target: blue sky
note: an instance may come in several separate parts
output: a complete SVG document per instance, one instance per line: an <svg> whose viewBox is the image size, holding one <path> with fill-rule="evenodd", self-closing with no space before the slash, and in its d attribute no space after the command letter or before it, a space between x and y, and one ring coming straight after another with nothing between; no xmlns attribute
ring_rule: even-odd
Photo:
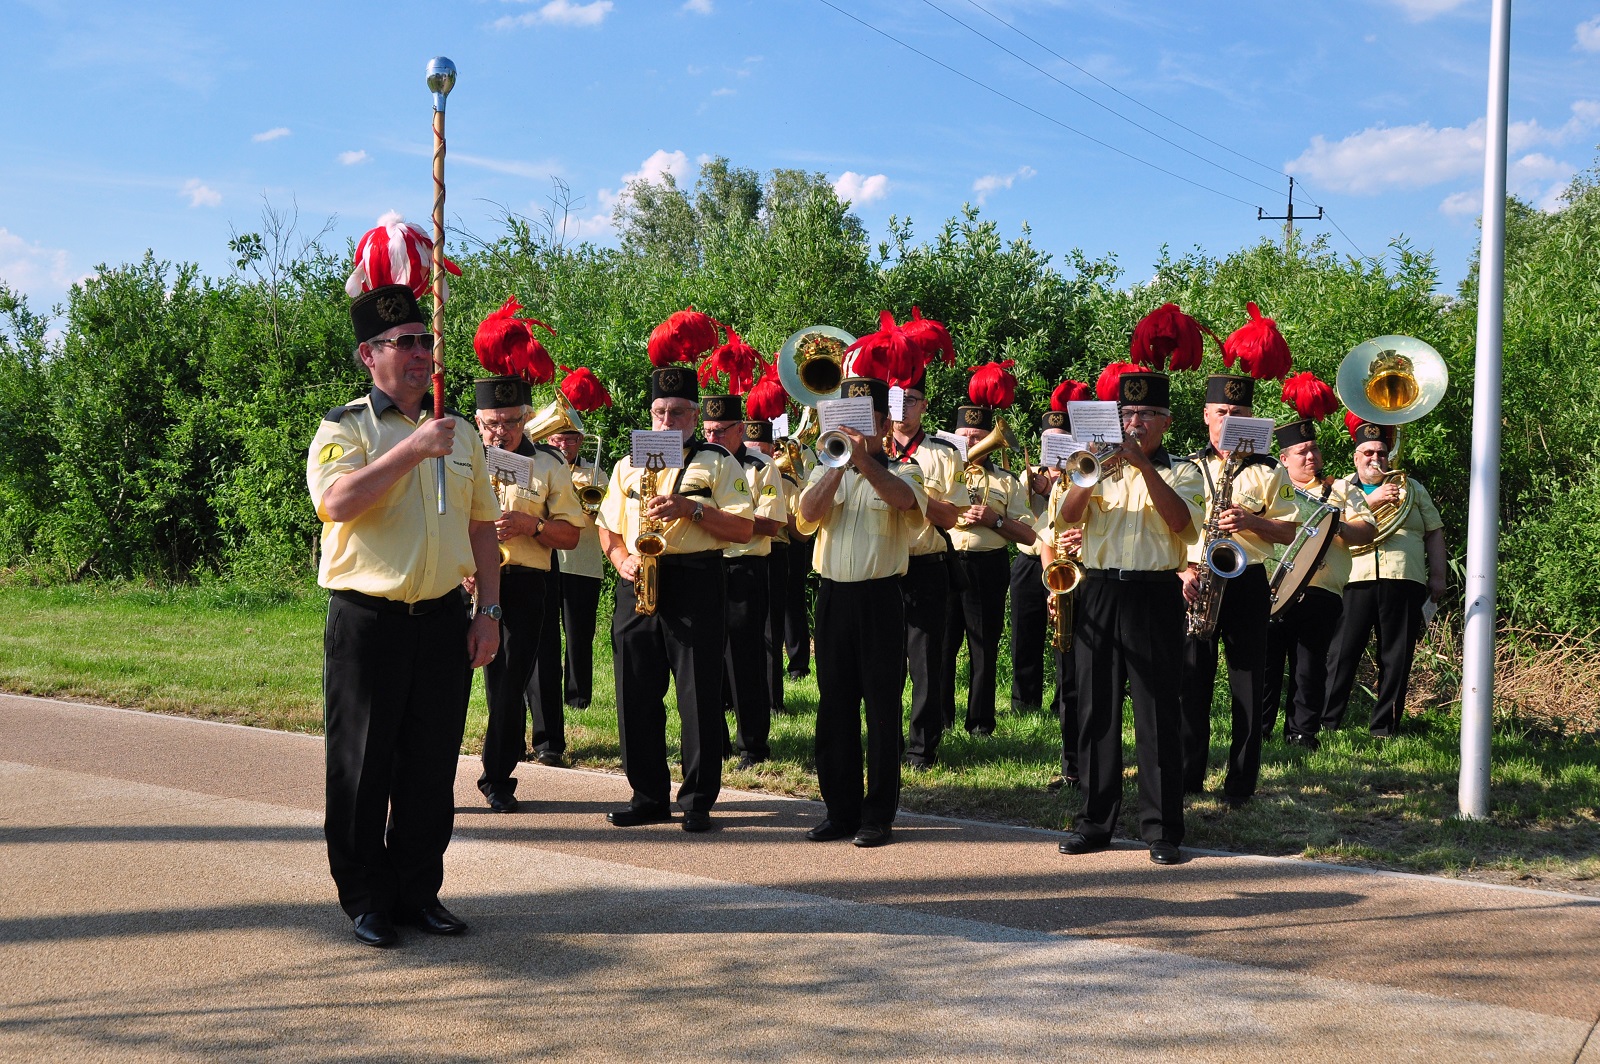
<svg viewBox="0 0 1600 1064"><path fill-rule="evenodd" d="M430 208L430 104L421 73L429 56L450 55L461 72L448 108L450 221L489 234L502 207L528 214L546 203L553 175L568 184L579 204L572 222L587 240L612 241L608 210L630 178L668 171L692 183L697 159L720 154L747 168L797 167L827 173L876 237L890 215L909 216L925 238L968 201L1014 236L1025 221L1047 252L1115 253L1131 279L1148 275L1162 245L1221 253L1279 231L1255 213L1282 214L1288 172L1304 183L1296 210L1320 203L1342 230L1307 222L1345 253L1380 254L1397 235L1437 254L1446 289L1463 276L1478 232L1489 0L1183 3L1094 0L471 0L437 3L88 3L0 0L9 115L0 134L0 276L45 310L98 264L156 254L225 273L229 232L257 229L263 199L298 211L312 231L333 216L335 240L357 236L390 208L422 222ZM1518 0L1512 13L1511 188L1547 208L1573 173L1592 165L1600 135L1600 2ZM927 54L909 52L863 22Z"/></svg>

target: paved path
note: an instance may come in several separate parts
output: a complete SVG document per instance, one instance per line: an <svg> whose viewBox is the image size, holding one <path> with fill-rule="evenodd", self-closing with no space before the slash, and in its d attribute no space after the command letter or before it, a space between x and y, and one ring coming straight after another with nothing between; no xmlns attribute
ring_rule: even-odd
<svg viewBox="0 0 1600 1064"><path fill-rule="evenodd" d="M462 762L456 837L447 857L446 902L474 928L460 940L406 934L403 949L377 952L357 945L334 901L320 834L322 748L320 739L48 700L0 697L0 1060L929 1060L1342 1060L1551 1061L1600 1064L1600 904L1574 897L1417 877L1373 875L1267 859L1202 855L1177 868L1157 868L1137 848L1065 859L1048 833L908 815L885 850L805 843L800 831L819 817L816 804L747 793L724 794L712 834L689 837L672 824L618 831L600 817L627 797L620 777L521 765L523 814L490 815L472 786L477 766Z"/></svg>

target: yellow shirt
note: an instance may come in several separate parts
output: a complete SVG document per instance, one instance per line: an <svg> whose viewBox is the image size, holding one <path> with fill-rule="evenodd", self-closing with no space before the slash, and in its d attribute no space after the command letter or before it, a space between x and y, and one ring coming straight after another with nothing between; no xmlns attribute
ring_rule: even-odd
<svg viewBox="0 0 1600 1064"><path fill-rule="evenodd" d="M656 495L681 494L712 508L746 519L754 517L754 508L742 467L722 447L697 441L686 447L687 463L682 469L664 469L657 473ZM639 492L644 470L635 468L628 457L616 464L597 518L598 527L623 537L630 553L636 553L635 541L639 530L640 511ZM663 534L666 544L665 554L672 555L724 550L729 544L686 517L666 522Z"/></svg>
<svg viewBox="0 0 1600 1064"><path fill-rule="evenodd" d="M800 522L802 531L817 532L813 568L825 579L850 583L902 575L907 571L910 545L926 521L927 494L923 486L921 468L914 462L888 462L888 468L912 489L917 505L903 511L892 508L881 499L868 480L853 468L845 471L828 510L818 523ZM829 470L819 466L810 473L806 490L819 483Z"/></svg>
<svg viewBox="0 0 1600 1064"><path fill-rule="evenodd" d="M980 501L1012 521L1031 524L1033 515L1028 503L1029 490L1025 482L1013 474L985 461L980 482ZM956 551L982 552L1007 549L1012 543L991 526L958 527L949 530L952 545ZM967 466L962 466L958 473L955 498L950 500L961 510L972 504L964 477Z"/></svg>
<svg viewBox="0 0 1600 1064"><path fill-rule="evenodd" d="M1156 472L1189 508L1191 523L1180 533L1172 532L1153 504L1144 476L1127 464L1120 464L1094 486L1084 514L1084 535L1080 561L1087 568L1150 571L1173 571L1185 567L1189 547L1199 541L1204 501L1203 475L1192 461L1170 456L1163 449L1152 456ZM1056 529L1068 527L1061 519L1060 497L1072 484L1064 479L1054 487L1049 508Z"/></svg>
<svg viewBox="0 0 1600 1064"><path fill-rule="evenodd" d="M1269 519L1294 521L1298 514L1291 482L1285 468L1274 460L1263 456L1256 456L1236 474L1232 484L1233 504L1253 514ZM1190 459L1204 464L1200 480L1204 492L1205 514L1196 524L1202 532L1209 517L1212 495L1222 479L1223 460L1208 446L1201 454ZM1272 559L1275 545L1248 531L1230 534L1244 552L1247 564L1264 564ZM1189 547L1188 562L1198 564L1203 558L1203 534Z"/></svg>
<svg viewBox="0 0 1600 1064"><path fill-rule="evenodd" d="M786 522L785 496L781 475L770 459L751 447L745 445L742 456L735 456L734 461L741 464L753 504L754 516L766 518L782 523ZM723 551L726 558L750 557L767 557L771 554L772 538L758 532L753 534L748 544L731 544Z"/></svg>
<svg viewBox="0 0 1600 1064"><path fill-rule="evenodd" d="M957 447L931 435L925 434L916 444L910 458L921 470L924 488L929 499L951 503L961 508L967 506L965 488L961 478L962 465ZM918 532L910 548L910 556L936 555L944 553L948 550L945 537L930 520Z"/></svg>
<svg viewBox="0 0 1600 1064"><path fill-rule="evenodd" d="M1031 489L1027 489L1029 504L1030 516L1023 519L1033 528L1040 539L1049 535L1048 531L1040 531L1041 523L1048 509L1050 496L1038 496L1033 494ZM1017 543L1016 547L1021 555L1035 556L1039 554L1039 541L1037 537L1033 545ZM1023 482L1026 488L1026 475Z"/></svg>
<svg viewBox="0 0 1600 1064"><path fill-rule="evenodd" d="M580 526L580 536L576 548L556 552L562 573L598 579L604 576L604 558L594 520L585 512L581 522L572 522ZM580 459L578 463L568 468L575 490L592 485L604 490L610 481L604 469Z"/></svg>
<svg viewBox="0 0 1600 1064"><path fill-rule="evenodd" d="M437 515L435 460L426 460L395 482L371 508L349 521L331 521L322 506L326 493L341 476L364 467L387 453L433 416L426 403L417 422L406 417L386 394L375 388L368 395L329 413L318 427L307 456L307 481L312 501L323 522L318 582L327 589L353 591L410 604L440 597L478 570L468 534L468 521L495 521L501 514L475 426L456 415L453 452L446 457L446 515Z"/></svg>
<svg viewBox="0 0 1600 1064"><path fill-rule="evenodd" d="M799 482L788 474L780 472L775 480L783 501L783 516L777 519L783 523L783 527L774 539L774 544L786 546L792 542L787 518L796 514L800 489Z"/></svg>
<svg viewBox="0 0 1600 1064"><path fill-rule="evenodd" d="M565 458L552 448L534 445L517 451L534 462L530 488L517 483L498 484L496 488L502 510L526 513L548 521L564 521L581 529L588 525L588 519L581 509ZM508 553L507 564L549 571L552 551L531 536L516 536L501 542L501 546Z"/></svg>
<svg viewBox="0 0 1600 1064"><path fill-rule="evenodd" d="M1416 479L1408 477L1408 491L1412 494L1413 503L1405 521L1392 535L1365 555L1352 557L1349 582L1368 581L1379 579L1402 579L1427 584L1428 576L1424 540L1426 534L1442 527L1442 518L1425 487ZM1352 484L1354 492L1360 494L1362 489Z"/></svg>

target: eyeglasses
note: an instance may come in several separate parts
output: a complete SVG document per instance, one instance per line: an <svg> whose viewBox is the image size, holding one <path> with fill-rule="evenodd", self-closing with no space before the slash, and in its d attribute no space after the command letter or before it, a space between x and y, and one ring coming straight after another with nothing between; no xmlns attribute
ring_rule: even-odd
<svg viewBox="0 0 1600 1064"><path fill-rule="evenodd" d="M908 404L924 402L926 398L924 395L906 392L903 398L904 403Z"/></svg>
<svg viewBox="0 0 1600 1064"><path fill-rule="evenodd" d="M479 424L485 431L507 432L523 424L522 418L506 419L495 419L479 418Z"/></svg>
<svg viewBox="0 0 1600 1064"><path fill-rule="evenodd" d="M1166 411L1143 409L1124 409L1121 413L1121 419L1125 421L1136 420L1155 420L1170 416Z"/></svg>
<svg viewBox="0 0 1600 1064"><path fill-rule="evenodd" d="M713 428L708 425L703 427L703 432L706 437L720 437L728 435L734 432L739 426L732 425L719 428Z"/></svg>
<svg viewBox="0 0 1600 1064"><path fill-rule="evenodd" d="M431 352L434 346L434 336L430 333L408 333L392 338L368 341L372 344L386 344L403 353L408 353L418 348L426 352Z"/></svg>

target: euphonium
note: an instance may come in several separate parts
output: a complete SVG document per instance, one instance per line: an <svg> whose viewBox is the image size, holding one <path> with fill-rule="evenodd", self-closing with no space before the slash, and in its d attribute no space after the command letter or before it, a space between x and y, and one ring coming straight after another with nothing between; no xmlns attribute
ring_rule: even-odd
<svg viewBox="0 0 1600 1064"><path fill-rule="evenodd" d="M664 524L660 519L648 515L645 508L648 501L656 496L658 473L666 466L661 455L652 453L648 456L641 476L639 492L640 528L635 541L635 549L640 559L634 582L637 615L655 615L658 599L658 582L657 559L665 551Z"/></svg>
<svg viewBox="0 0 1600 1064"><path fill-rule="evenodd" d="M775 449L774 464L782 474L798 479L803 476L803 455L799 444L793 439L783 439L777 443Z"/></svg>
<svg viewBox="0 0 1600 1064"><path fill-rule="evenodd" d="M1390 537L1403 525L1412 507L1414 495L1409 491L1407 475L1401 470L1391 469L1385 473L1380 486L1393 483L1398 487L1400 496L1397 502L1376 504L1370 507L1377 530L1373 540L1365 544L1348 548L1351 556L1356 557L1368 555Z"/></svg>
<svg viewBox="0 0 1600 1064"><path fill-rule="evenodd" d="M977 505L983 501L983 489L987 475L981 464L988 455L1001 448L1018 448L1019 442L1002 417L996 417L994 427L986 436L972 444L968 449L963 477L967 487L969 506ZM955 527L966 528L971 524L964 516L957 519Z"/></svg>
<svg viewBox="0 0 1600 1064"><path fill-rule="evenodd" d="M1218 526L1220 515L1232 506L1233 481L1253 451L1253 443L1242 441L1242 446L1230 455L1217 486L1205 528L1203 553L1197 576L1198 595L1188 607L1186 622L1187 634L1209 639L1215 632L1226 582L1242 574L1247 566L1247 557L1241 545L1224 534Z"/></svg>

